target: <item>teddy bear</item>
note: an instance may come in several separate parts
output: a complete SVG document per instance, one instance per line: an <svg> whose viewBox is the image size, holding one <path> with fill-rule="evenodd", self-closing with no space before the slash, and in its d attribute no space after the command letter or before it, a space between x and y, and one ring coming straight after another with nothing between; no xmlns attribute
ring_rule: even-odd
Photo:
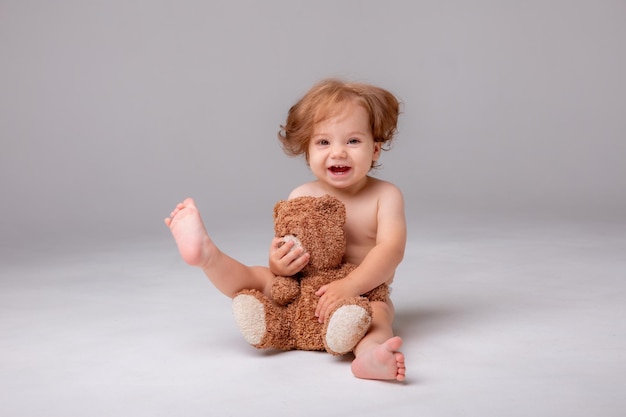
<svg viewBox="0 0 626 417"><path fill-rule="evenodd" d="M325 195L320 197L310 197L306 196L280 201L274 206L274 229L277 237L294 241L294 248L300 246L310 254L309 262L299 273L292 277L276 276L272 284L270 299L258 290L248 289L241 291L233 298L232 307L235 320L245 340L257 349L302 350L324 350L334 355L350 353L369 329L372 319L371 301L386 301L388 296L388 288L385 283L362 296L345 299L333 308L325 322L321 324L315 314L316 307L319 297L314 294L319 288L350 273L357 266L342 261L346 245L344 226L346 215L345 205L335 197Z"/></svg>

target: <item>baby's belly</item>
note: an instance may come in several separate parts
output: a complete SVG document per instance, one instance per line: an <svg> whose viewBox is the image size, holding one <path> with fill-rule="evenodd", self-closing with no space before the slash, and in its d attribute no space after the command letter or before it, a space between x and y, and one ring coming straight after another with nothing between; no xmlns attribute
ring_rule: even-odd
<svg viewBox="0 0 626 417"><path fill-rule="evenodd" d="M344 256L344 260L350 263L358 265L362 262L370 251L375 245L375 241L371 241L367 239L361 241L357 241L348 239L347 246Z"/></svg>
<svg viewBox="0 0 626 417"><path fill-rule="evenodd" d="M363 260L367 254L369 250L365 251L353 251L347 252L344 254L343 261L349 263L355 264L356 265L360 265L360 264Z"/></svg>

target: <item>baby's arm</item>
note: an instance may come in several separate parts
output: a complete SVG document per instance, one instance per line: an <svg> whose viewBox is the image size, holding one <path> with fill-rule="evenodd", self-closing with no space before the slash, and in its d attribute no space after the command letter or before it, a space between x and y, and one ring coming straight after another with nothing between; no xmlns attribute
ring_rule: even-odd
<svg viewBox="0 0 626 417"><path fill-rule="evenodd" d="M393 185L385 188L379 199L379 206L377 214L377 228L376 243L357 268L346 277L323 287L316 293L320 298L315 314L323 320L334 304L345 298L363 294L388 281L393 277L395 270L403 258L406 244L406 223L404 209L404 201L400 190Z"/></svg>
<svg viewBox="0 0 626 417"><path fill-rule="evenodd" d="M377 224L376 243L360 264L348 277L354 287L354 291L358 294L363 294L392 279L396 269L404 257L407 236L403 197L399 189L392 186L386 189L379 202L379 208L377 214Z"/></svg>

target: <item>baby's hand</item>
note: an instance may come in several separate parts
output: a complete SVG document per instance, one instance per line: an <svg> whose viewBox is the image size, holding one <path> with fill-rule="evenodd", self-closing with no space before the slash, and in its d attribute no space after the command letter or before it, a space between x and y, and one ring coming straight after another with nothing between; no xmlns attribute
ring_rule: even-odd
<svg viewBox="0 0 626 417"><path fill-rule="evenodd" d="M293 276L304 268L308 262L310 257L309 253L305 253L302 247L298 247L294 248L295 242L291 240L286 241L282 238L273 238L270 249L269 268L274 275L287 276Z"/></svg>
<svg viewBox="0 0 626 417"><path fill-rule="evenodd" d="M323 286L314 294L321 298L319 298L316 310L315 315L320 323L324 323L327 320L330 313L338 303L345 299L358 295L359 294L354 294L354 290L350 279L346 278L340 279Z"/></svg>

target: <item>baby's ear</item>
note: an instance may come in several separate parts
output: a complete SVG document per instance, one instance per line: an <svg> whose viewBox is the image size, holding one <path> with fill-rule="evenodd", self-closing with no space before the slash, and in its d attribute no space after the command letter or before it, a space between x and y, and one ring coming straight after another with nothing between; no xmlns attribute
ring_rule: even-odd
<svg viewBox="0 0 626 417"><path fill-rule="evenodd" d="M373 155L372 162L377 162L379 159L381 155L383 143L381 142L374 142L374 150Z"/></svg>

